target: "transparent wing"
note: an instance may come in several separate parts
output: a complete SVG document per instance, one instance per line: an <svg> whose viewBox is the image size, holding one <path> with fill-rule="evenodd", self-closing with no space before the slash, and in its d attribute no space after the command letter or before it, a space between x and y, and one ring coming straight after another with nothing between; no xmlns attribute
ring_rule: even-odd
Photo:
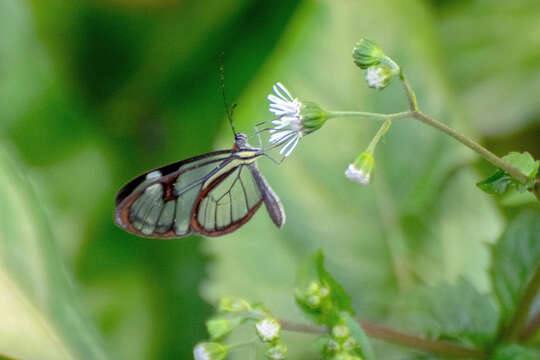
<svg viewBox="0 0 540 360"><path fill-rule="evenodd" d="M195 205L192 217L192 228L197 232L207 236L219 236L232 232L248 221L255 213L261 205L263 201L263 194L247 164L241 164L224 173L209 179L205 185Z"/></svg>
<svg viewBox="0 0 540 360"><path fill-rule="evenodd" d="M141 236L169 238L185 236L191 232L190 219L194 203L200 193L203 186L207 180L231 169L237 161L231 155L231 151L220 151L192 158L151 171L136 178L123 187L119 192L116 199L117 205L115 216L115 223L127 231Z"/></svg>

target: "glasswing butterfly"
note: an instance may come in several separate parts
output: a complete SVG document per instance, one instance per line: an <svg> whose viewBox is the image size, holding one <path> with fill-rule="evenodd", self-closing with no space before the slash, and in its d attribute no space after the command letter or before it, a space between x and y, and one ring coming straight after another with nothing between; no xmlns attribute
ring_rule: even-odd
<svg viewBox="0 0 540 360"><path fill-rule="evenodd" d="M247 222L264 203L270 217L276 226L281 227L285 224L285 214L279 199L259 171L256 162L259 157L268 156L262 148L254 148L249 145L245 134L235 132L235 143L231 150L223 150L209 153L187 159L152 170L135 178L122 187L116 197L115 223L121 228L138 236L156 238L177 238L196 233L207 236L219 236L233 232Z"/></svg>

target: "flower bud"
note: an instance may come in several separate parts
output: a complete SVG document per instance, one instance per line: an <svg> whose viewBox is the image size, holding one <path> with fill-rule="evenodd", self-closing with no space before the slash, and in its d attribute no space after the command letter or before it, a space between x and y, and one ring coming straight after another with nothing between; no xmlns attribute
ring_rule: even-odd
<svg viewBox="0 0 540 360"><path fill-rule="evenodd" d="M351 351L355 349L357 347L357 343L355 339L352 337L348 337L343 343L342 345L343 349L347 351Z"/></svg>
<svg viewBox="0 0 540 360"><path fill-rule="evenodd" d="M276 345L269 348L265 353L265 357L272 360L279 360L284 359L287 352L287 348L285 344L280 343Z"/></svg>
<svg viewBox="0 0 540 360"><path fill-rule="evenodd" d="M353 59L356 65L363 69L365 69L371 66L379 64L382 60L384 56L384 52L383 51L378 44L373 41L363 38L358 41L355 45L353 49Z"/></svg>
<svg viewBox="0 0 540 360"><path fill-rule="evenodd" d="M251 311L252 309L251 305L245 300L240 298L232 297L223 297L220 301L218 308L218 312L223 313L238 313L242 312Z"/></svg>
<svg viewBox="0 0 540 360"><path fill-rule="evenodd" d="M366 81L369 87L377 89L382 89L386 87L391 83L392 77L398 73L396 70L392 69L389 65L381 63L377 65L371 66L366 70Z"/></svg>
<svg viewBox="0 0 540 360"><path fill-rule="evenodd" d="M369 152L362 152L358 157L353 163L349 165L345 173L346 177L361 184L366 185L370 183L371 174L375 166L375 161L372 154Z"/></svg>
<svg viewBox="0 0 540 360"><path fill-rule="evenodd" d="M332 328L332 329L331 333L333 338L334 338L339 341L338 342L342 343L349 337L350 333L348 327L344 325L337 325Z"/></svg>
<svg viewBox="0 0 540 360"><path fill-rule="evenodd" d="M209 320L206 322L207 330L212 340L217 340L222 338L226 336L235 328L241 323L243 319L242 317L238 317L230 319L221 317L217 317Z"/></svg>
<svg viewBox="0 0 540 360"><path fill-rule="evenodd" d="M223 360L227 355L228 351L226 347L218 343L212 342L203 342L205 343L200 343L196 345L193 351L194 360Z"/></svg>
<svg viewBox="0 0 540 360"><path fill-rule="evenodd" d="M306 101L302 101L300 109L299 115L301 119L301 127L302 135L306 135L321 128L327 119L327 113L316 104L317 103Z"/></svg>
<svg viewBox="0 0 540 360"><path fill-rule="evenodd" d="M255 325L257 334L263 342L270 342L278 339L280 335L280 331L281 327L279 323L276 319L268 317L260 321Z"/></svg>

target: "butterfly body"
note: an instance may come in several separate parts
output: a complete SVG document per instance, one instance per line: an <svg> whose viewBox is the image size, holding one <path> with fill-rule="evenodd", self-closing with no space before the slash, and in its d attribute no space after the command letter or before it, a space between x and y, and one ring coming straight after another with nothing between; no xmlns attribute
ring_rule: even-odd
<svg viewBox="0 0 540 360"><path fill-rule="evenodd" d="M116 198L115 223L124 230L143 237L164 238L176 238L186 236L193 232L208 236L220 236L234 231L247 222L264 203L273 222L280 228L285 222L285 215L280 201L257 168L256 162L265 152L247 145L247 137L243 134L236 134L232 150L222 150L198 156L158 168L135 178L120 189Z"/></svg>

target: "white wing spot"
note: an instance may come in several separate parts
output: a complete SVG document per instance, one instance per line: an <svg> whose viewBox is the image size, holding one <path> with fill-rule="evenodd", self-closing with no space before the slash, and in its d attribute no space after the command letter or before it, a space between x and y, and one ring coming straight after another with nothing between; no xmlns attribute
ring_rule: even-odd
<svg viewBox="0 0 540 360"><path fill-rule="evenodd" d="M151 172L146 175L146 179L156 179L162 176L161 172L157 170Z"/></svg>

